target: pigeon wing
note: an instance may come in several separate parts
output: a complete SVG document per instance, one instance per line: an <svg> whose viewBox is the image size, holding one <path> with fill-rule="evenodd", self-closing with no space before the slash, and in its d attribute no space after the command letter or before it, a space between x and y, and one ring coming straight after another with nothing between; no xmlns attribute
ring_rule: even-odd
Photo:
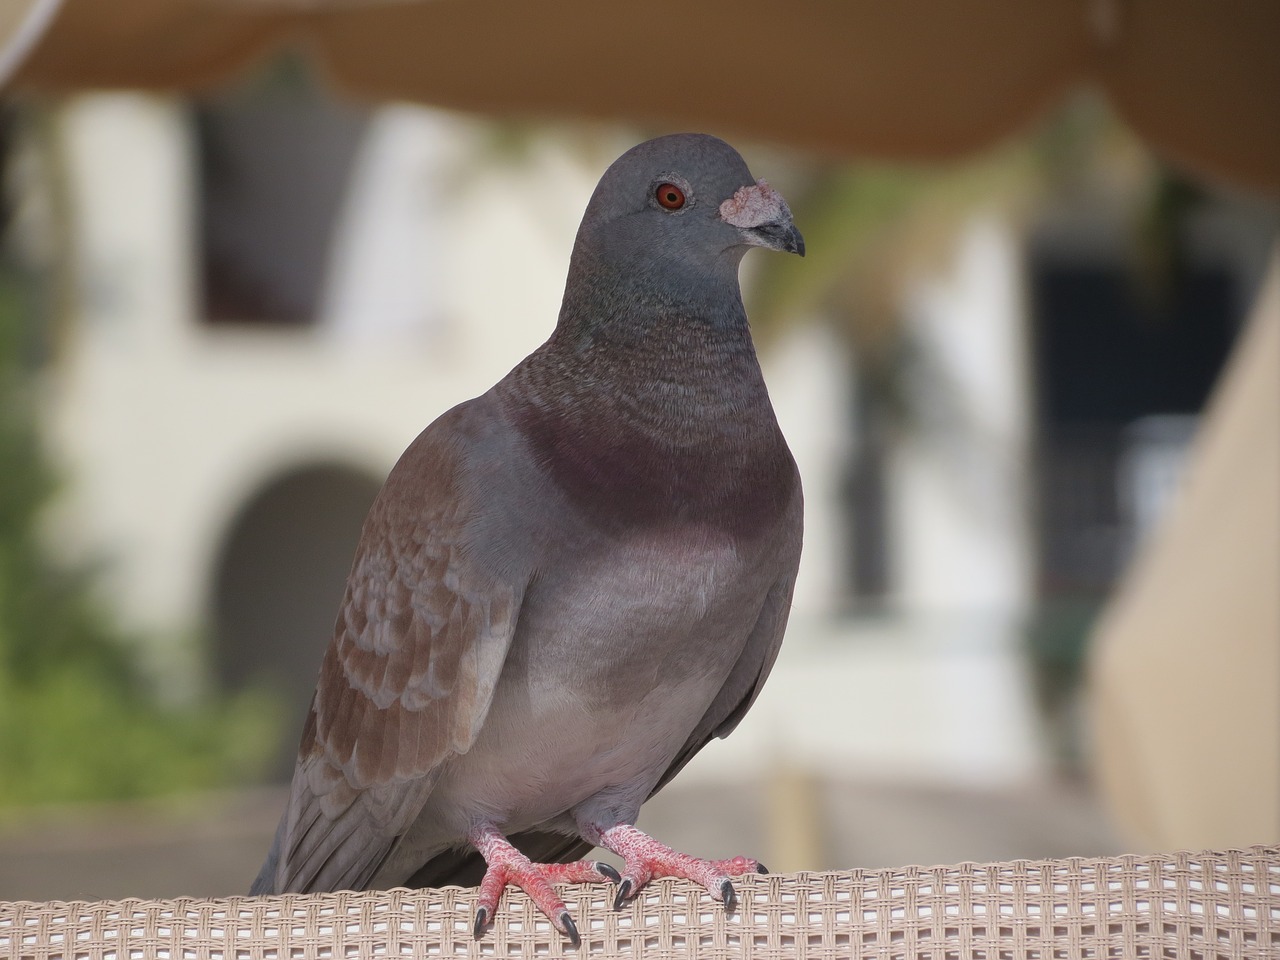
<svg viewBox="0 0 1280 960"><path fill-rule="evenodd" d="M397 464L367 518L303 735L289 804L273 851L255 889L265 885L277 892L364 888L421 810L445 758L467 752L485 719L514 630L524 587L487 571L468 541L479 486L468 470L474 451L489 441L481 399L455 408L423 432Z"/></svg>

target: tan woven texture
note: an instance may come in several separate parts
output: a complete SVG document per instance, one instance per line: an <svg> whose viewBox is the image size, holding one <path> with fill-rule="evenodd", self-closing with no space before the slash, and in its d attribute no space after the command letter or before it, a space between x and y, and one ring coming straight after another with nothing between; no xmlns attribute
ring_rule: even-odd
<svg viewBox="0 0 1280 960"><path fill-rule="evenodd" d="M662 958L938 958L1208 957L1280 957L1280 847L1255 847L1244 851L1005 863L751 877L739 881L740 910L730 917L700 890L684 882L657 881L628 909L613 911L607 886L563 887L584 939L576 950L555 933L523 895L509 891L492 930L478 943L469 934L474 891L457 888L209 900L0 903L0 957L18 960L154 960L275 960L391 956L417 957L604 956Z"/></svg>

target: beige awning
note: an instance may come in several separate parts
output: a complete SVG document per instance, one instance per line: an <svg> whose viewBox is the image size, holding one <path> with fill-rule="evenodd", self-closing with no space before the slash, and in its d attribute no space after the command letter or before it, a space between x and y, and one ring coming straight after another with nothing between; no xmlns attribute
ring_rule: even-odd
<svg viewBox="0 0 1280 960"><path fill-rule="evenodd" d="M1194 443L1190 465L1173 511L1128 574L1095 632L1090 666L1095 755L1102 788L1129 832L1153 849L1245 845L1280 836L1280 255L1278 251L1249 326L1239 341Z"/></svg>
<svg viewBox="0 0 1280 960"><path fill-rule="evenodd" d="M265 51L288 41L306 43L339 86L370 97L411 99L448 107L502 114L623 118L665 129L696 128L767 139L838 155L934 159L974 150L1025 125L1074 86L1091 83L1104 90L1117 110L1155 149L1204 173L1280 193L1280 55L1280 5L1269 0L1038 0L860 2L856 0L648 0L626 3L565 0L552 4L515 0L0 0L0 41L16 45L12 53L0 47L0 69L11 60L12 85L22 88L144 87L190 89L217 83Z"/></svg>

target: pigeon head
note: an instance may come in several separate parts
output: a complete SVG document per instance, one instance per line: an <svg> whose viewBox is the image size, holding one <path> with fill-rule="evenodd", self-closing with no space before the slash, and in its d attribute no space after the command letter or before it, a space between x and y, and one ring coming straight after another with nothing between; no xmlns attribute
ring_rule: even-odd
<svg viewBox="0 0 1280 960"><path fill-rule="evenodd" d="M633 278L651 290L695 296L702 286L722 290L725 283L736 283L738 265L747 249L756 246L804 255L804 244L784 200L763 181L754 180L743 158L724 141L703 134L678 134L653 139L633 147L616 160L603 175L586 209L573 254L579 268Z"/></svg>

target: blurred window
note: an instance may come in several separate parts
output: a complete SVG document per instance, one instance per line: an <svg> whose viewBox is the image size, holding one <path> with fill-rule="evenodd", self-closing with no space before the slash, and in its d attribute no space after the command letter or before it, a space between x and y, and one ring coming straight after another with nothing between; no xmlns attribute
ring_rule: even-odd
<svg viewBox="0 0 1280 960"><path fill-rule="evenodd" d="M327 98L299 60L286 57L241 86L195 103L194 122L198 155L203 318L210 322L306 326L315 320L328 263L331 239L369 114L368 110Z"/></svg>
<svg viewBox="0 0 1280 960"><path fill-rule="evenodd" d="M860 417L858 451L849 459L844 476L843 513L847 523L848 567L853 598L860 601L883 600L891 591L892 551L890 524L890 499L888 485L891 432L886 422L888 416L880 408L881 403L866 386L864 378L858 378L862 395L856 407Z"/></svg>
<svg viewBox="0 0 1280 960"><path fill-rule="evenodd" d="M1238 280L1227 264L1178 261L1175 270L1155 286L1139 284L1124 263L1066 259L1050 248L1033 249L1030 264L1030 285L1036 337L1035 373L1040 424L1037 469L1041 588L1046 595L1102 596L1121 572L1141 529L1151 525L1151 517L1137 515L1131 480L1136 445L1147 443L1144 430L1134 426L1160 416L1184 445L1190 440L1191 426L1183 415L1199 414L1217 380L1243 316Z"/></svg>

